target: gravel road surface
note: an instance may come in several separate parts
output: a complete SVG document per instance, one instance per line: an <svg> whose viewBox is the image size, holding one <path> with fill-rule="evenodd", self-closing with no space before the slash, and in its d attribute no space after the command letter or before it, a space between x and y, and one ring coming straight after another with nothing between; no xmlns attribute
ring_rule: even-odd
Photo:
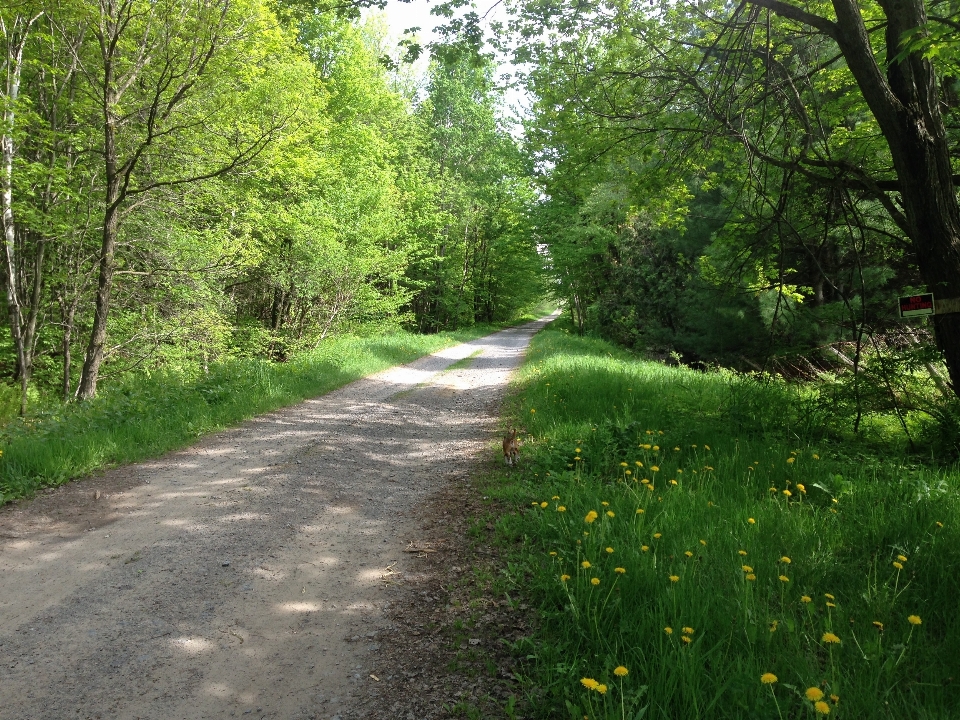
<svg viewBox="0 0 960 720"><path fill-rule="evenodd" d="M365 379L316 399L258 418L156 460L115 469L0 510L0 720L60 720L70 718L333 718L350 710L361 683L375 682L380 671L377 639L389 631L387 583L417 573L417 553L401 538L417 536L418 508L451 477L469 471L497 440L497 413L509 378L532 336L552 317L451 348ZM467 368L445 370L451 363L470 357Z"/></svg>

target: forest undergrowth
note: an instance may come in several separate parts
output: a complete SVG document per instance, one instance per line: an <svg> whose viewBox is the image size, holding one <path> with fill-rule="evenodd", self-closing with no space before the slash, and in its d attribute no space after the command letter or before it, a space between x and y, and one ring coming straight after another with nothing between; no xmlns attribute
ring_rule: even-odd
<svg viewBox="0 0 960 720"><path fill-rule="evenodd" d="M208 373L187 374L171 372L132 374L105 390L93 400L68 404L54 403L23 418L13 418L0 428L0 504L31 494L43 486L57 485L108 466L137 461L186 445L201 436L238 423L253 416L332 391L359 378L394 365L406 363L445 347L480 337L505 325L477 324L465 329L428 335L399 331L368 336L345 335L330 339L314 350L297 355L284 364L254 357L211 364Z"/></svg>
<svg viewBox="0 0 960 720"><path fill-rule="evenodd" d="M526 435L521 464L499 475L484 492L521 510L499 518L497 530L511 557L504 572L505 590L540 609L540 630L513 648L524 663L523 681L531 717L606 718L954 718L960 713L956 659L960 654L960 621L955 610L960 584L955 568L960 564L960 469L955 465L918 459L893 438L856 439L837 425L828 405L811 388L722 371L706 373L644 361L603 341L579 337L556 323L535 338L519 378L513 414Z"/></svg>

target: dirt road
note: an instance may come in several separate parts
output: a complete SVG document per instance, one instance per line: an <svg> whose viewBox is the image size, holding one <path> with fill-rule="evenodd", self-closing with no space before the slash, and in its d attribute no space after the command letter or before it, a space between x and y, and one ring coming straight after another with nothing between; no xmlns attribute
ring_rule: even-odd
<svg viewBox="0 0 960 720"><path fill-rule="evenodd" d="M425 498L443 487L445 477L466 473L495 437L497 411L511 370L517 365L530 338L546 321L538 321L452 348L352 384L330 394L254 420L155 461L112 470L101 477L63 487L31 502L0 509L0 716L1 720L88 718L332 718L351 709L351 697L378 672L378 637L389 630L385 582L417 572L415 556L400 538L416 535L417 511ZM466 368L443 372L448 365L479 352Z"/></svg>

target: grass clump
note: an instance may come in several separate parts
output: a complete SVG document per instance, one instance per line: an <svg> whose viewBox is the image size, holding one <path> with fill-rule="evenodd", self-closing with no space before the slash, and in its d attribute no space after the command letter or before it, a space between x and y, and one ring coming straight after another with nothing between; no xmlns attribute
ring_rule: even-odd
<svg viewBox="0 0 960 720"><path fill-rule="evenodd" d="M172 372L127 377L88 402L70 404L7 422L0 433L0 503L31 494L44 485L58 485L106 466L144 459L185 445L203 435L238 423L248 418L331 391L361 377L496 330L496 326L478 325L464 330L424 336L398 331L371 337L343 336L327 341L318 348L279 365L262 359L234 360L211 366L208 374L187 375Z"/></svg>
<svg viewBox="0 0 960 720"><path fill-rule="evenodd" d="M800 388L721 372L703 373L641 361L605 343L549 329L535 339L520 377L516 411L527 432L522 468L491 492L524 505L524 512L500 519L500 532L517 543L507 574L542 612L539 634L515 650L527 658L525 680L534 716L580 718L951 718L960 716L958 577L954 569L960 564L960 475L956 468L923 467L909 458L832 442L815 415L816 403Z"/></svg>

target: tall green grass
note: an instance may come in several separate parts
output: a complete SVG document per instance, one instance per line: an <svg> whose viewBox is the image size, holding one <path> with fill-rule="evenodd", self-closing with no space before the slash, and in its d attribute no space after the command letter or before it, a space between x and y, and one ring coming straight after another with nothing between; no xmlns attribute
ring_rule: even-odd
<svg viewBox="0 0 960 720"><path fill-rule="evenodd" d="M520 376L516 412L527 433L522 465L491 491L525 508L500 520L499 529L515 550L507 572L519 591L542 610L539 633L515 649L526 660L524 681L534 717L642 718L960 718L960 472L955 468L925 467L905 457L832 441L812 397L801 388L724 373L702 373L641 361L606 344L548 329L535 338Z"/></svg>
<svg viewBox="0 0 960 720"><path fill-rule="evenodd" d="M7 423L0 432L0 503L31 494L43 485L56 485L110 465L141 460L187 444L203 434L234 425L249 417L334 390L356 379L391 366L408 362L449 345L476 338L499 328L488 325L478 325L466 330L429 335L395 332L374 337L343 336L324 343L319 348L282 364L253 359L233 361L211 366L209 374L192 377L167 373L130 377L109 388L92 401L67 405Z"/></svg>

